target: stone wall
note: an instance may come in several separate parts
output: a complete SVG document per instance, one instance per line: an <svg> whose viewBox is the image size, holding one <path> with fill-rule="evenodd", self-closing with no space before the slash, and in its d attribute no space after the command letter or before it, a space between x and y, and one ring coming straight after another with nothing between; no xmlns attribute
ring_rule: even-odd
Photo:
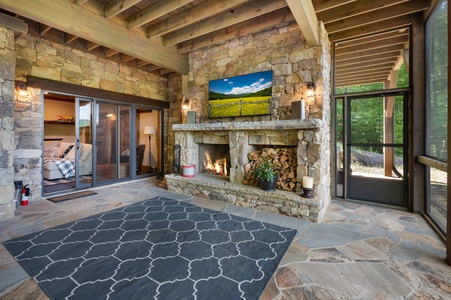
<svg viewBox="0 0 451 300"><path fill-rule="evenodd" d="M331 112L326 106L330 106L330 89L329 85L330 61L329 44L324 26L321 26L321 45L316 47L308 47L296 23L294 22L283 26L230 40L222 44L190 52L189 57L190 72L189 72L187 88L183 90L184 96L191 101L191 110L196 111L198 123L208 122L278 120L291 119L291 102L303 99L308 100L307 118L322 118ZM212 80L258 72L267 70L273 70L273 107L272 116L254 117L220 118L208 119L208 82ZM315 98L307 99L307 83L314 81L317 85Z"/></svg>
<svg viewBox="0 0 451 300"><path fill-rule="evenodd" d="M15 204L13 203L14 195L14 171L13 167L14 153L14 79L15 63L14 40L14 32L6 28L0 26L0 59L1 63L0 72L0 191L0 220L6 219L14 216Z"/></svg>
<svg viewBox="0 0 451 300"><path fill-rule="evenodd" d="M169 94L168 89L168 79L133 68L119 64L110 60L77 50L70 47L28 35L23 35L15 40L16 63L15 80L26 81L26 76L29 75L73 84L166 101L173 97L177 97L179 88L176 79L173 79L174 87ZM42 183L42 165L43 107L40 89L34 88L29 88L27 97L17 97L14 105L15 125L15 144L16 148L14 162L15 179L20 180L29 185L32 195L31 201L41 199ZM165 113L165 121L171 120L166 110ZM7 60L14 62L14 56ZM165 123L165 129L170 127Z"/></svg>
<svg viewBox="0 0 451 300"><path fill-rule="evenodd" d="M320 44L315 47L308 47L295 21L265 31L236 38L220 44L190 52L189 57L189 73L186 79L186 85L182 84L182 96L190 100L190 110L196 111L196 122L201 124L216 123L233 128L238 123L248 123L251 127L254 122L283 121L298 118L291 115L291 102L303 99L307 102L305 122L320 121L321 125L312 130L299 130L298 157L301 157L297 170L298 181L304 176L314 177L315 195L318 205L313 218L319 221L330 201L330 98L330 46L324 25L320 23ZM273 70L272 115L260 116L208 119L208 82L212 80L259 72ZM238 143L230 141L231 157L233 151L244 153L250 142L243 136L237 136ZM241 161L236 163L236 168L231 168L231 180L235 176L240 180L243 166L248 158L237 155ZM182 164L191 163L190 149L182 147ZM316 82L315 96L311 97L307 96L308 82ZM282 124L271 132L265 129L265 134L275 134L286 131ZM178 140L176 135L175 143L184 144L183 133ZM182 121L185 120L186 111L182 111ZM234 132L230 135L239 135L243 132ZM190 130L192 125L187 125L186 130ZM277 203L268 204L278 207ZM188 189L178 188L184 192ZM238 183L234 179L231 183Z"/></svg>

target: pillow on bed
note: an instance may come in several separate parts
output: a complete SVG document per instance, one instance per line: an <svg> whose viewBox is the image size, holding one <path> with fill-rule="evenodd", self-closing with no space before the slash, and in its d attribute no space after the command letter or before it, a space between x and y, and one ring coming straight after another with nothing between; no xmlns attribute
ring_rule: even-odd
<svg viewBox="0 0 451 300"><path fill-rule="evenodd" d="M44 147L44 157L54 157L57 149L59 148L57 147Z"/></svg>
<svg viewBox="0 0 451 300"><path fill-rule="evenodd" d="M64 152L61 156L61 158L66 158L66 157L73 148L74 150L74 145L70 145ZM67 159L69 159L68 157Z"/></svg>
<svg viewBox="0 0 451 300"><path fill-rule="evenodd" d="M70 160L75 160L76 148L74 147L73 146L69 152L68 152L64 158ZM80 143L80 144L79 148L80 147L79 152L81 155L83 148L83 144Z"/></svg>
<svg viewBox="0 0 451 300"><path fill-rule="evenodd" d="M59 146L56 151L55 155L53 156L61 158L64 153L68 148L69 146L74 145L73 143L61 142ZM69 149L68 153L70 151Z"/></svg>

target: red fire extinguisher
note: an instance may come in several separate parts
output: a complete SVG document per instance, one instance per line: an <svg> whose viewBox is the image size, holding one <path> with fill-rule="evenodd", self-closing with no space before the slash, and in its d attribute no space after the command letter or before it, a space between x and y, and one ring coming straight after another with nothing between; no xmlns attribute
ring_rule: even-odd
<svg viewBox="0 0 451 300"><path fill-rule="evenodd" d="M24 206L28 205L29 195L29 188L26 186L24 186L22 190L22 196L21 205Z"/></svg>

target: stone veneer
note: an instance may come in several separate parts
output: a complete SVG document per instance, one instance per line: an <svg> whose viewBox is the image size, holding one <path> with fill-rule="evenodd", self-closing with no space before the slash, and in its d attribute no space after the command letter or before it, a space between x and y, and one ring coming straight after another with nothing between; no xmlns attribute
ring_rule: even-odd
<svg viewBox="0 0 451 300"><path fill-rule="evenodd" d="M329 161L325 158L327 151L320 151L323 140L328 138L321 129L324 123L318 119L309 120L290 120L251 122L231 122L191 125L173 125L176 139L182 148L181 157L181 164L199 164L199 144L229 145L230 151L230 179L224 182L224 178L199 174L194 178L185 178L174 175L166 176L169 191L189 194L214 200L221 200L235 204L307 219L313 221L319 221L327 206L329 197L329 181L320 175L328 169ZM273 193L263 191L258 188L242 185L244 174L243 166L248 162L248 154L259 146L295 146L297 150L297 181L302 182L302 176L308 175L314 178L316 192L313 199L300 198L301 186L297 186L297 193L277 191ZM285 129L281 133L280 128Z"/></svg>
<svg viewBox="0 0 451 300"><path fill-rule="evenodd" d="M184 178L180 176L167 176L169 189L179 192L233 202L237 199L236 204L275 211L316 221L320 220L330 200L330 53L328 37L323 24L320 24L320 44L315 47L308 47L295 21L260 32L239 37L217 45L189 52L189 75L184 77L182 88L183 96L191 101L189 110L196 111L196 125L173 125L172 130L175 136L174 143L182 146L181 164L193 163L197 165L197 152L190 142L203 139L207 136L221 144L229 144L231 153L231 166L230 183L217 185L213 182L202 183L201 180ZM316 189L314 202L304 205L298 194L292 193L291 197L297 200L272 200L273 194L261 191L257 188L241 185L243 166L247 161L245 154L250 146L249 139L259 140L269 145L281 145L271 139L283 138L292 139L292 134L296 135L293 143L298 146L298 162L297 173L298 179L308 175L314 177ZM273 106L272 115L208 119L208 82L212 80L257 72L273 70ZM306 119L305 124L316 124L315 128L290 128L290 119L296 119L290 112L292 101L307 100ZM307 82L316 82L316 94L311 99L307 97ZM249 134L252 130L259 131L258 135ZM241 188L246 196L239 195ZM212 128L205 127L209 122ZM185 111L181 120L185 120ZM281 195L286 192L276 191ZM241 129L248 126L246 130Z"/></svg>
<svg viewBox="0 0 451 300"><path fill-rule="evenodd" d="M14 156L14 72L15 68L14 35L13 31L0 26L0 59L1 63L0 72L0 192L0 220L14 216L15 206L13 202L15 188L13 183L14 179L14 170L13 166Z"/></svg>
<svg viewBox="0 0 451 300"><path fill-rule="evenodd" d="M3 61L9 62L12 68L11 73L16 80L25 81L27 75L84 86L165 101L176 101L180 98L171 99L170 97L178 97L180 93L180 75L173 79L166 78L114 62L110 60L63 45L30 35L23 35L16 39L11 38L8 45L13 51ZM41 92L40 88L29 88L27 97L21 97L17 95L14 104L14 119L15 144L14 159L14 173L14 178L7 179L10 185L16 180L20 180L29 185L32 194L31 201L40 199L42 192L42 167L43 107ZM169 116L170 111L164 110L165 121L172 120ZM11 80L11 88L6 90L14 95L13 83ZM175 84L172 88L168 89L169 80ZM0 38L1 46L4 39ZM165 136L165 145L167 142L167 136ZM8 124L5 120L4 127ZM169 127L166 122L165 128Z"/></svg>

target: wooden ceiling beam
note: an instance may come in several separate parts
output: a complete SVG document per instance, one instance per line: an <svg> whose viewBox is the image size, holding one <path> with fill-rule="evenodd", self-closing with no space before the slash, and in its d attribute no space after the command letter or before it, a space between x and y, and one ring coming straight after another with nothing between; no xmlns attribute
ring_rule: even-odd
<svg viewBox="0 0 451 300"><path fill-rule="evenodd" d="M172 1L164 0L160 0L148 6L142 10L134 14L128 18L128 23L127 27L130 29L134 29L145 24L150 22L171 12L180 8L194 1L195 0L170 0Z"/></svg>
<svg viewBox="0 0 451 300"><path fill-rule="evenodd" d="M358 0L312 0L312 3L314 7L317 14L324 11L337 8L339 6L340 6L351 3L354 3Z"/></svg>
<svg viewBox="0 0 451 300"><path fill-rule="evenodd" d="M258 0L249 4L227 12L214 17L179 30L164 36L163 39L163 44L166 46L170 46L190 40L194 38L202 36L227 27L241 23L253 18L267 14L287 6L286 0Z"/></svg>
<svg viewBox="0 0 451 300"><path fill-rule="evenodd" d="M371 61L379 61L387 59L391 59L395 60L401 54L398 51L394 52L386 53L376 56L378 57L372 56L367 57L352 59L342 61L338 60L336 62L336 66L352 65L353 64L366 62Z"/></svg>
<svg viewBox="0 0 451 300"><path fill-rule="evenodd" d="M378 10L401 3L409 1L410 0L380 0L374 1L362 0L358 0L358 1L340 6L328 11L321 12L317 14L319 20L326 24L338 21L343 21L348 18L354 17L358 15L365 14L370 14L374 11Z"/></svg>
<svg viewBox="0 0 451 300"><path fill-rule="evenodd" d="M389 72L388 73L381 75L379 74L374 76L370 74L366 76L358 76L354 78L345 78L335 81L340 83L347 82L357 82L361 80L363 81L372 80L380 80L384 81L387 80Z"/></svg>
<svg viewBox="0 0 451 300"><path fill-rule="evenodd" d="M350 69L336 70L335 74L337 79L341 76L345 76L353 74L368 74L369 70L371 73L381 71L389 71L393 70L393 66L384 66L374 65L371 67L360 68Z"/></svg>
<svg viewBox="0 0 451 300"><path fill-rule="evenodd" d="M39 24L39 34L41 35L45 35L48 31L52 29L52 27L50 26L48 26L44 24Z"/></svg>
<svg viewBox="0 0 451 300"><path fill-rule="evenodd" d="M75 3L78 5L82 5L88 2L90 0L75 0Z"/></svg>
<svg viewBox="0 0 451 300"><path fill-rule="evenodd" d="M332 34L341 31L350 29L356 27L378 23L391 19L403 16L412 14L416 12L426 10L430 5L424 0L415 0L405 4L401 4L395 5L378 10L342 20L331 23L325 25L329 34Z"/></svg>
<svg viewBox="0 0 451 300"><path fill-rule="evenodd" d="M113 49L105 48L105 55L108 59L109 58L121 52L118 51Z"/></svg>
<svg viewBox="0 0 451 300"><path fill-rule="evenodd" d="M213 15L219 14L221 12L229 10L246 2L249 0L210 0L183 11L170 18L164 20L148 27L147 30L147 36L150 38L157 37L179 29L186 26L196 23L209 18Z"/></svg>
<svg viewBox="0 0 451 300"><path fill-rule="evenodd" d="M127 54L122 54L122 62L127 62L131 61L135 59L133 56L125 55Z"/></svg>
<svg viewBox="0 0 451 300"><path fill-rule="evenodd" d="M64 33L64 40L66 44L70 43L76 40L77 38L78 40L78 36L73 35L68 33Z"/></svg>
<svg viewBox="0 0 451 300"><path fill-rule="evenodd" d="M387 39L395 38L404 36L408 36L408 30L406 29L401 29L403 30L398 30L387 32L376 34L369 36L362 37L347 41L335 43L335 49L339 49L343 48L350 47L367 43L373 43L381 41Z"/></svg>
<svg viewBox="0 0 451 300"><path fill-rule="evenodd" d="M294 21L294 17L288 7L287 7L280 10L230 27L212 33L205 36L182 43L177 46L180 53L187 53L187 52L214 44L244 35L262 31L278 24L287 22Z"/></svg>
<svg viewBox="0 0 451 300"><path fill-rule="evenodd" d="M21 20L5 14L4 13L0 13L0 26L2 26L10 29L14 31L15 35L16 36L20 36L19 35L28 33L28 24Z"/></svg>
<svg viewBox="0 0 451 300"><path fill-rule="evenodd" d="M97 43L92 43L94 42L87 41L87 50L90 51L91 51L99 47L100 45Z"/></svg>
<svg viewBox="0 0 451 300"><path fill-rule="evenodd" d="M350 59L360 58L370 56L377 56L381 54L399 51L399 55L401 55L401 52L404 48L404 44L397 44L399 45L386 46L376 48L362 51L349 53L335 56L337 61L342 61Z"/></svg>
<svg viewBox="0 0 451 300"><path fill-rule="evenodd" d="M375 41L362 43L357 45L355 45L348 47L342 47L335 50L335 55L338 56L346 54L369 50L373 49L377 49L390 46L397 45L406 45L408 42L408 35L404 35L404 36L395 37L393 38Z"/></svg>
<svg viewBox="0 0 451 300"><path fill-rule="evenodd" d="M131 31L124 27L93 12L89 11L78 5L75 5L69 0L48 1L44 0L22 1L12 0L2 0L0 3L0 8L4 9L71 34L92 42L137 58L141 59L182 74L188 74L188 59L186 55L182 55L155 42L148 39L138 32ZM80 22L80 16L83 16L83 22Z"/></svg>
<svg viewBox="0 0 451 300"><path fill-rule="evenodd" d="M140 0L112 0L105 4L104 13L105 17L109 19L117 15L138 3L142 1Z"/></svg>
<svg viewBox="0 0 451 300"><path fill-rule="evenodd" d="M341 67L337 67L335 70L336 73L341 72L348 72L357 71L361 69L366 69L370 70L380 68L389 68L393 69L393 68L395 64L393 60L389 60L385 62L372 63L374 62L367 62L360 64L343 66Z"/></svg>
<svg viewBox="0 0 451 300"><path fill-rule="evenodd" d="M388 78L391 72L391 70L379 70L377 71L373 71L369 73L360 72L352 73L337 75L336 80L339 81L344 81L357 79L363 77L384 77Z"/></svg>
<svg viewBox="0 0 451 300"><path fill-rule="evenodd" d="M349 40L360 37L372 35L373 34L391 30L394 29L399 29L410 26L412 22L412 17L409 15L405 15L400 17L388 20L374 24L361 26L357 27L331 34L329 34L329 40L332 42L336 42L345 40ZM328 29L326 25L326 30Z"/></svg>
<svg viewBox="0 0 451 300"><path fill-rule="evenodd" d="M317 16L313 5L311 0L286 0L291 11L301 31L304 38L309 46L317 46L319 43L319 25Z"/></svg>

